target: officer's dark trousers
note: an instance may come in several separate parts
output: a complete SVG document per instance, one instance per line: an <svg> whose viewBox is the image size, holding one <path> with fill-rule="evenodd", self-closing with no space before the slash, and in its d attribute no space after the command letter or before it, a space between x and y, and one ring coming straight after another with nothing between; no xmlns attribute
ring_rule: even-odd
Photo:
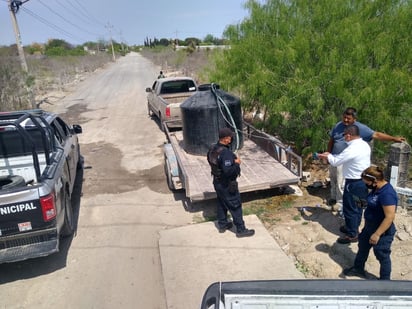
<svg viewBox="0 0 412 309"><path fill-rule="evenodd" d="M358 234L363 212L363 209L358 205L360 200L366 201L368 191L365 184L361 179L357 180L346 179L345 181L343 197L343 213L348 236L352 237L356 237Z"/></svg>
<svg viewBox="0 0 412 309"><path fill-rule="evenodd" d="M241 201L239 190L235 190L235 192L229 192L229 186L224 183L218 181L214 181L214 186L217 196L218 203L217 204L217 219L219 227L223 227L228 223L227 216L227 212L229 211L233 219L233 222L236 227L238 232L245 229L245 224L243 219Z"/></svg>
<svg viewBox="0 0 412 309"><path fill-rule="evenodd" d="M393 241L396 230L394 224L383 234L381 236L377 244L373 246L369 243L370 236L377 230L377 226L372 225L365 221L365 226L362 231L359 235L358 242L358 252L355 259L354 266L359 269L364 269L371 247L372 247L375 255L380 264L380 280L390 280L391 268L391 260L390 256L391 252L391 245Z"/></svg>

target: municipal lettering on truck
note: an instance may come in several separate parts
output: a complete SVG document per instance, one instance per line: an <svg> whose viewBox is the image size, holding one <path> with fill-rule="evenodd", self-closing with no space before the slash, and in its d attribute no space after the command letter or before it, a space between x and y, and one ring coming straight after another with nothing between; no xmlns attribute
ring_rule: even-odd
<svg viewBox="0 0 412 309"><path fill-rule="evenodd" d="M184 101L198 91L198 87L195 81L189 77L171 77L169 78L161 78L156 80L151 87L146 87L147 97L148 114L151 116L153 115L159 119L162 130L164 130L164 121L173 121L169 127L171 126L179 128L182 126L180 106Z"/></svg>
<svg viewBox="0 0 412 309"><path fill-rule="evenodd" d="M59 250L59 239L73 234L75 226L71 199L77 173L83 166L77 134L82 133L82 128L78 125L69 126L56 114L38 110L21 111L0 113L0 263L18 261L52 254Z"/></svg>

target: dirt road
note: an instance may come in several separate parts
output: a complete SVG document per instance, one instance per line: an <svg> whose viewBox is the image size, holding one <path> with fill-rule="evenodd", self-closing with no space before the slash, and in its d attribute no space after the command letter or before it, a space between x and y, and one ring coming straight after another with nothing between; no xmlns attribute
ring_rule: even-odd
<svg viewBox="0 0 412 309"><path fill-rule="evenodd" d="M73 239L64 240L60 253L47 257L10 264L0 264L0 308L140 308L161 309L166 308L165 292L161 270L159 248L159 231L169 228L183 226L213 215L213 203L203 203L189 211L184 206L182 195L169 193L164 176L162 146L166 138L155 122L147 116L145 87L151 85L159 70L148 61L136 54L132 54L120 59L76 86L75 90L64 99L44 108L58 112L69 122L82 124L84 133L80 137L82 152L85 158L83 187L79 189L75 204L78 218L77 231ZM281 196L262 199L264 206L256 212L264 219L266 228L287 254L295 258L299 270L308 278L339 278L342 268L350 265L356 252L356 243L349 246L336 245L335 241L339 233L339 220L334 213L316 205L323 202L318 189L302 197ZM411 217L407 214L399 214L397 221L401 237L396 239L393 246L393 279L412 279L412 238ZM252 194L243 200L247 211L257 206L259 196ZM372 254L367 269L377 275L377 264Z"/></svg>
<svg viewBox="0 0 412 309"><path fill-rule="evenodd" d="M184 210L178 195L169 194L164 177L162 146L166 138L155 122L147 116L145 87L151 85L158 72L157 68L135 53L122 58L78 85L76 91L47 109L59 112L68 122L82 124L83 132L80 138L82 152L85 158L84 178L80 205L77 205L78 219L77 232L74 238L63 243L62 252L52 256L10 264L0 265L0 308L166 308L158 245L158 231L164 228L184 225L192 222L192 215Z"/></svg>

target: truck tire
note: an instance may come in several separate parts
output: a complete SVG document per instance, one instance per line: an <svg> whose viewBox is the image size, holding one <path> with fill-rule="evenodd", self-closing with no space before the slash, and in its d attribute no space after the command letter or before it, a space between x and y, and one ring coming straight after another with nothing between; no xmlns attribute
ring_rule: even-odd
<svg viewBox="0 0 412 309"><path fill-rule="evenodd" d="M63 237L67 237L71 236L74 232L75 227L74 222L74 216L70 195L63 188L62 192L62 196L61 198L63 205L64 203L64 223L61 230L60 235Z"/></svg>
<svg viewBox="0 0 412 309"><path fill-rule="evenodd" d="M158 120L159 118L159 124L161 131L165 133L166 132L165 125L164 121L162 117L162 115L159 111Z"/></svg>
<svg viewBox="0 0 412 309"><path fill-rule="evenodd" d="M76 165L77 170L82 170L84 167L84 157L81 155L80 150L80 145L78 145L78 158L77 167Z"/></svg>
<svg viewBox="0 0 412 309"><path fill-rule="evenodd" d="M18 175L8 175L6 176L0 176L0 190L6 190L15 188L20 187L22 187L26 185L25 181L23 177Z"/></svg>
<svg viewBox="0 0 412 309"><path fill-rule="evenodd" d="M149 117L152 117L153 115L153 111L151 110L149 102L147 102L147 108Z"/></svg>

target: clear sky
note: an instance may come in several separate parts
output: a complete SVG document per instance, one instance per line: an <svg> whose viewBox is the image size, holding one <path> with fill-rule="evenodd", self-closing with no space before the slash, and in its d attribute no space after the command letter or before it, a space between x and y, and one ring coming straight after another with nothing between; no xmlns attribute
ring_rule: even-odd
<svg viewBox="0 0 412 309"><path fill-rule="evenodd" d="M143 44L145 37L154 38L177 38L182 40L188 37L196 37L202 39L208 34L221 38L226 25L237 24L248 16L248 12L244 7L245 0L208 0L204 1L192 0L38 0L20 0L22 4L16 16L20 30L22 45L28 45L34 42L44 43L51 38L62 39L74 45L81 44L87 41L109 40L111 34L114 40L118 42L123 42L129 45ZM7 0L0 0L0 45L8 45L16 43Z"/></svg>

